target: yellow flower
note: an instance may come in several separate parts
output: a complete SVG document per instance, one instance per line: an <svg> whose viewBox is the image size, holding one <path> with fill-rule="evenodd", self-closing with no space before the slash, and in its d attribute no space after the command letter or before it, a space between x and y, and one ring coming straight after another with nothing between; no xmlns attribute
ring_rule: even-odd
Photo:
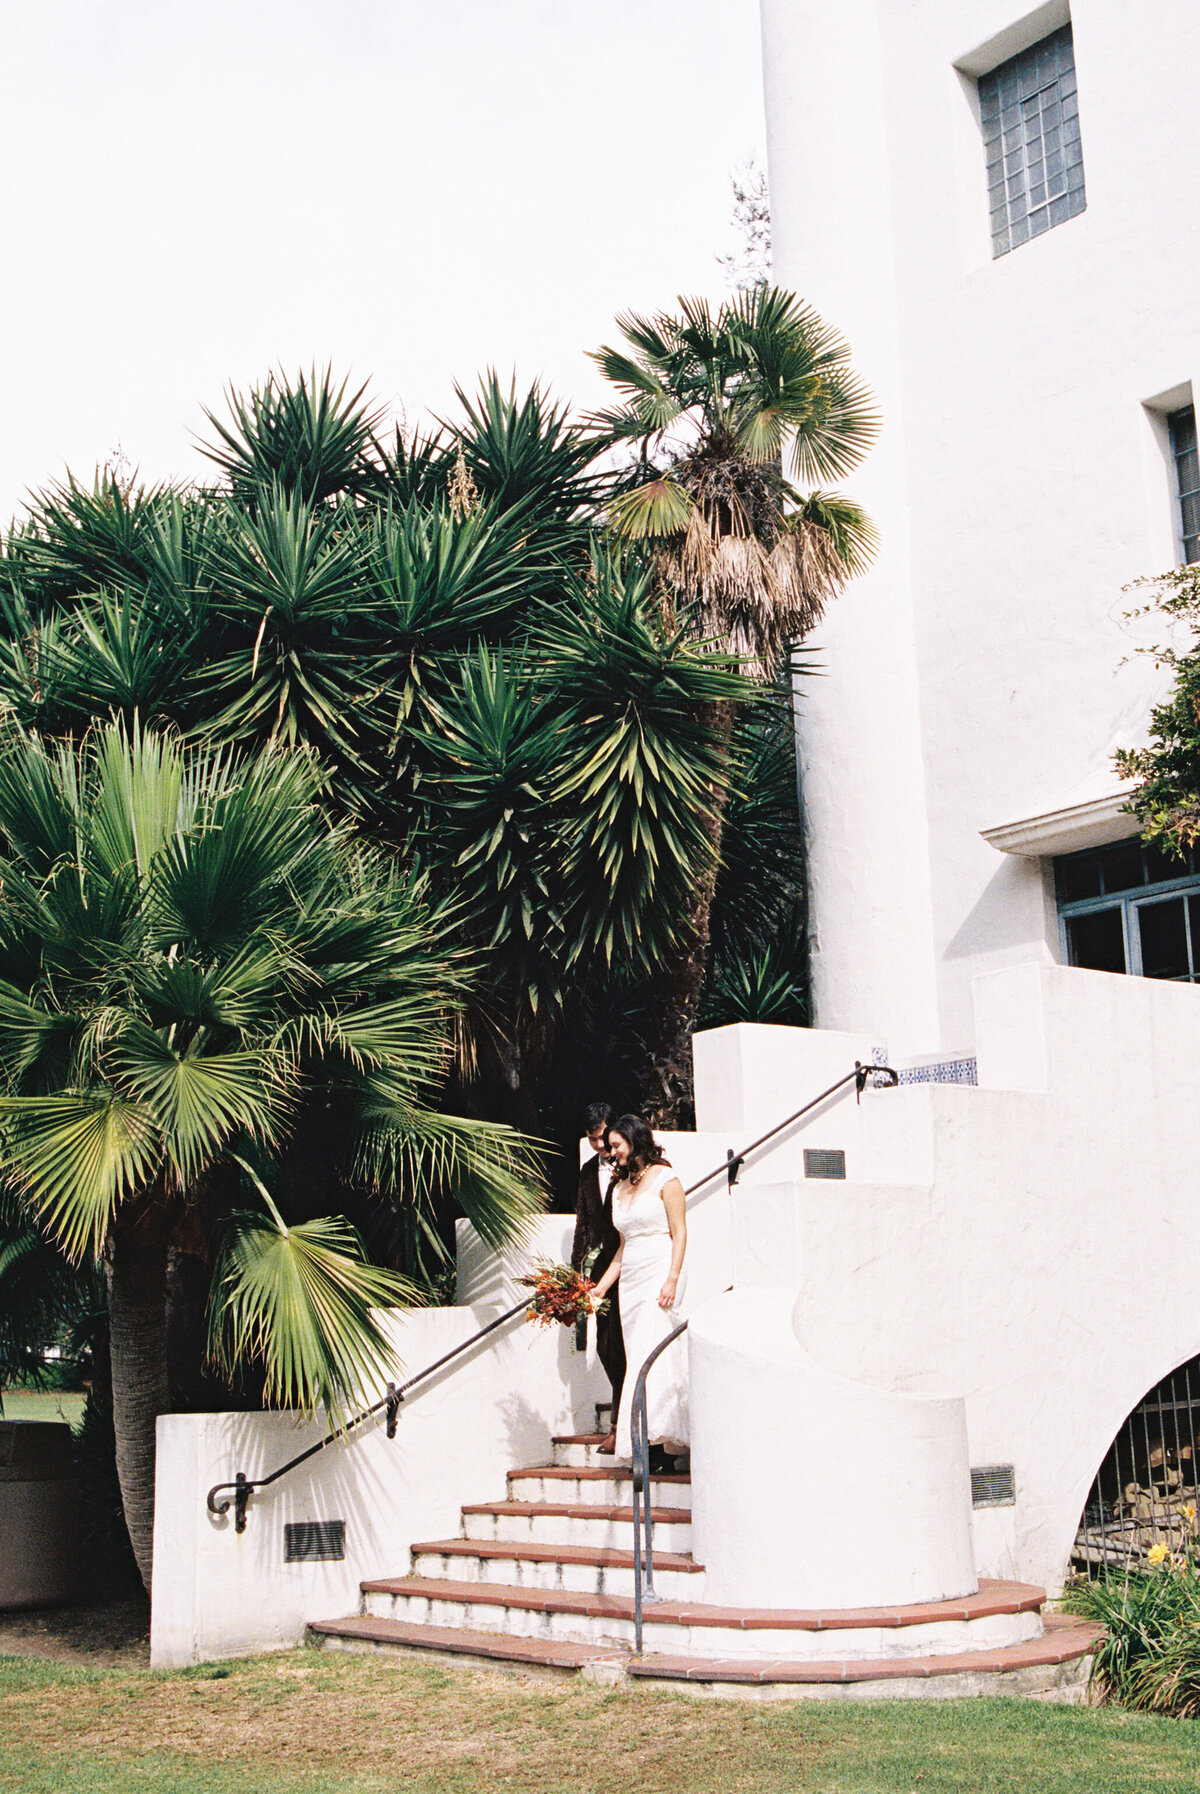
<svg viewBox="0 0 1200 1794"><path fill-rule="evenodd" d="M1169 1548L1162 1543L1151 1546L1147 1554L1148 1563L1154 1568L1160 1565L1169 1557Z"/></svg>
<svg viewBox="0 0 1200 1794"><path fill-rule="evenodd" d="M1190 1522L1195 1521L1197 1511L1195 1505L1187 1505L1183 1511L1184 1517Z"/></svg>

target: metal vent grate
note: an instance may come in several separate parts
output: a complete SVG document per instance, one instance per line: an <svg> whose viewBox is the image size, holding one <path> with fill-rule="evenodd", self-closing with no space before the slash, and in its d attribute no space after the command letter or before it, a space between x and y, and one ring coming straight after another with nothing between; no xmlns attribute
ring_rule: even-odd
<svg viewBox="0 0 1200 1794"><path fill-rule="evenodd" d="M804 1149L804 1169L806 1178L837 1179L845 1179L846 1173L845 1152L840 1149Z"/></svg>
<svg viewBox="0 0 1200 1794"><path fill-rule="evenodd" d="M285 1523L285 1563L328 1560L339 1561L345 1559L345 1521L339 1520Z"/></svg>
<svg viewBox="0 0 1200 1794"><path fill-rule="evenodd" d="M998 1507L1015 1504L1015 1467L1011 1465L993 1465L971 1469L972 1504L974 1508Z"/></svg>

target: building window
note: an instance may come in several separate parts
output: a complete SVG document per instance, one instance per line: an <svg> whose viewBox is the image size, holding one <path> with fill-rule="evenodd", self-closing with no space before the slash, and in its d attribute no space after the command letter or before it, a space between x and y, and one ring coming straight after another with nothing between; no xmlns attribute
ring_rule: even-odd
<svg viewBox="0 0 1200 1794"><path fill-rule="evenodd" d="M1073 966L1182 982L1200 982L1200 849L1192 850L1181 860L1135 838L1064 857L1055 862L1064 959Z"/></svg>
<svg viewBox="0 0 1200 1794"><path fill-rule="evenodd" d="M978 79L978 91L987 165L993 256L1001 255L1086 209L1071 26L1066 25Z"/></svg>
<svg viewBox="0 0 1200 1794"><path fill-rule="evenodd" d="M1200 560L1200 457L1197 450L1197 434L1195 408L1189 405L1170 414L1168 419L1171 447L1175 465L1183 560L1190 563Z"/></svg>

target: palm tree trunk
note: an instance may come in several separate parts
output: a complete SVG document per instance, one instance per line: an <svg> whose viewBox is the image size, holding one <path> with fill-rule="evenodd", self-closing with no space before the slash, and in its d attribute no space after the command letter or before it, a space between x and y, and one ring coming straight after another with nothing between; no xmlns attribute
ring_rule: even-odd
<svg viewBox="0 0 1200 1794"><path fill-rule="evenodd" d="M152 1573L156 1435L156 1418L169 1409L166 1327L167 1254L171 1223L165 1204L151 1200L122 1211L110 1236L108 1259L110 1346L117 1469L126 1524L138 1569L149 1593Z"/></svg>
<svg viewBox="0 0 1200 1794"><path fill-rule="evenodd" d="M705 872L682 944L656 980L656 1006L662 1020L641 1075L643 1113L654 1127L671 1129L694 1122L694 1081L692 1039L706 974L710 935L710 914L716 886L728 793L714 790L704 823L712 846L712 862ZM713 703L708 721L727 759L734 722L734 705L728 701Z"/></svg>

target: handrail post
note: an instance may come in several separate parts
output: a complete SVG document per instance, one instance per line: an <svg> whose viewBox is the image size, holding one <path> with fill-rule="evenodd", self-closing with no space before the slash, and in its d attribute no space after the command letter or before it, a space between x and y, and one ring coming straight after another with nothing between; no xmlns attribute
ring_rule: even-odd
<svg viewBox="0 0 1200 1794"><path fill-rule="evenodd" d="M244 1533L246 1525L247 1509L251 1486L244 1473L238 1471L235 1478L234 1506L235 1512L235 1532L239 1534Z"/></svg>
<svg viewBox="0 0 1200 1794"><path fill-rule="evenodd" d="M634 1546L635 1651L639 1656L642 1652L644 1605L662 1599L654 1590L652 1533L653 1523L648 1428L647 1374L661 1353L687 1330L688 1323L684 1320L654 1348L642 1365L636 1377L630 1407L632 1462Z"/></svg>
<svg viewBox="0 0 1200 1794"><path fill-rule="evenodd" d="M397 1430L397 1422L400 1406L404 1398L402 1392L390 1380L387 1385L386 1406L386 1436L389 1440L395 1438Z"/></svg>
<svg viewBox="0 0 1200 1794"><path fill-rule="evenodd" d="M642 1652L643 1610L641 1523L641 1487L643 1472L639 1437L637 1431L636 1390L631 1412L634 1562L634 1595L635 1653L640 1656Z"/></svg>

